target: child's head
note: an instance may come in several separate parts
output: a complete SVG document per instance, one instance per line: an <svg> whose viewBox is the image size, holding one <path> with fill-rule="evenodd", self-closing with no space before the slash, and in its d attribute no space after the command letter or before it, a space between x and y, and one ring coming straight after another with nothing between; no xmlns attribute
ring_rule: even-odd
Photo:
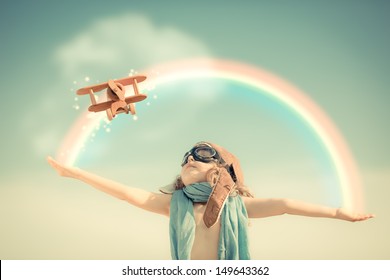
<svg viewBox="0 0 390 280"><path fill-rule="evenodd" d="M223 168L227 170L235 183L235 189L240 195L253 197L250 190L244 186L244 179L238 159L221 146L208 142L200 142L195 144L193 148L185 154L182 163L182 168L180 176L177 179L175 183L175 188L180 189L189 184L208 181L213 188L218 181L220 174L220 170Z"/></svg>

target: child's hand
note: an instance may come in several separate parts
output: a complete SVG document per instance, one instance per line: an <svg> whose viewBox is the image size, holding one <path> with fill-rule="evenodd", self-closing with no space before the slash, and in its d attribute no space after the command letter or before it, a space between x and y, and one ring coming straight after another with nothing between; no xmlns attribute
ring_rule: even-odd
<svg viewBox="0 0 390 280"><path fill-rule="evenodd" d="M368 219L376 217L372 214L363 214L355 213L346 209L342 208L338 208L340 209L337 209L336 216L337 219L340 219L353 222L360 221L364 221Z"/></svg>
<svg viewBox="0 0 390 280"><path fill-rule="evenodd" d="M57 171L60 176L69 177L75 178L75 174L76 168L72 167L68 167L60 164L60 163L56 161L51 157L49 156L47 159L48 163Z"/></svg>

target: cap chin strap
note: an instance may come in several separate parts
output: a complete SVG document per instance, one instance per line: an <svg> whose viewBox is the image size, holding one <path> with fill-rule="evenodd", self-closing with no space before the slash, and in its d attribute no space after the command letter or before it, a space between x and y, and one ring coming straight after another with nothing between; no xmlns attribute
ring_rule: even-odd
<svg viewBox="0 0 390 280"><path fill-rule="evenodd" d="M228 197L235 185L235 183L232 178L229 172L224 168L220 168L220 175L217 182L214 187L207 202L205 212L203 218L205 225L209 228L213 226L217 221L222 211L224 205Z"/></svg>

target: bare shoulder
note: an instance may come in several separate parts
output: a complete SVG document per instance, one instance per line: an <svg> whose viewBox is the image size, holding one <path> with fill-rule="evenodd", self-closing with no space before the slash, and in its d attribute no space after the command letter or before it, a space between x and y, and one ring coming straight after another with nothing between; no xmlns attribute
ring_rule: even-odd
<svg viewBox="0 0 390 280"><path fill-rule="evenodd" d="M171 201L172 197L172 195L171 194L159 193L152 193L151 199L156 199L156 201L164 205L168 204L168 207Z"/></svg>
<svg viewBox="0 0 390 280"><path fill-rule="evenodd" d="M172 195L171 194L159 193L152 193L150 197L150 202L153 206L154 209L151 209L151 211L167 216L169 216L170 211L170 204L172 197Z"/></svg>
<svg viewBox="0 0 390 280"><path fill-rule="evenodd" d="M169 211L171 199L172 196L168 194L149 192L142 190L137 189L133 189L132 191L128 193L126 200L131 204L144 210L159 214L166 216L169 216Z"/></svg>

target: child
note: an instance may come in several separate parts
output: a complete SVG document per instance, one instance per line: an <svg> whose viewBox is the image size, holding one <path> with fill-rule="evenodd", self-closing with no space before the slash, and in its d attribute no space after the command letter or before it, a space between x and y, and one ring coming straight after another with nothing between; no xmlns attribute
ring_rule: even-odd
<svg viewBox="0 0 390 280"><path fill-rule="evenodd" d="M64 166L49 157L48 162L61 176L79 179L95 188L145 210L164 215L170 218L170 234L171 254L173 259L250 259L247 236L247 230L248 218L260 218L285 214L332 218L355 222L366 220L375 216L368 214L357 214L341 208L336 209L288 199L268 198L254 198L249 189L244 186L244 178L237 158L222 147L208 142L200 142L184 155L181 172L176 182L161 189L161 193L153 193L140 189L129 187L77 168Z"/></svg>

